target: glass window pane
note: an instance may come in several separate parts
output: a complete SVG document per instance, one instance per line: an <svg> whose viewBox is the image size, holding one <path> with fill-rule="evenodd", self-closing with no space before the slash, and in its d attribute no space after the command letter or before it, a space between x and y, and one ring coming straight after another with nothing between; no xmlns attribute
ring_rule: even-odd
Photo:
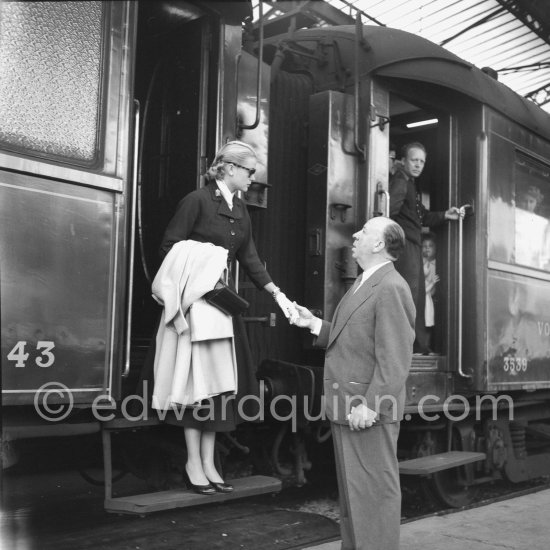
<svg viewBox="0 0 550 550"><path fill-rule="evenodd" d="M0 141L9 147L88 162L95 160L99 123L102 46L102 2L0 2Z"/></svg>
<svg viewBox="0 0 550 550"><path fill-rule="evenodd" d="M515 197L515 263L539 269L550 270L550 167L546 166L517 152L514 165Z"/></svg>
<svg viewBox="0 0 550 550"><path fill-rule="evenodd" d="M514 263L515 236L514 207L514 185L513 181L514 171L515 148L512 142L502 138L495 133L491 133L489 144L489 172L488 176L489 194L489 224L488 231L489 259L505 263Z"/></svg>

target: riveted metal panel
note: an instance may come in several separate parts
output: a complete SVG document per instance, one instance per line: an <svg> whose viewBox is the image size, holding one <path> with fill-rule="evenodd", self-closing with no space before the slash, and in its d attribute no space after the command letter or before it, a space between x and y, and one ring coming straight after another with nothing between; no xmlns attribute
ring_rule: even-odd
<svg viewBox="0 0 550 550"><path fill-rule="evenodd" d="M59 122L69 132L63 137L57 132L49 146L41 137L44 125L50 127L47 101L34 106L45 111L42 118L36 110L31 121L22 119L7 130L22 133L18 149L8 139L4 140L0 154L0 215L4 229L0 235L2 320L1 350L2 356L2 405L31 404L50 388L50 402L91 404L98 394L116 395L119 388L124 329L126 260L126 217L130 170L131 94L133 41L135 37L135 5L127 2L94 4L94 53L88 56L77 47L88 18L73 1L55 6L34 1L27 7L47 17L51 9L62 10L62 20L73 27L61 32L72 35L56 44L72 71L82 70L83 85L66 88L69 95L87 88L87 78L94 82L95 92L83 104L86 123L74 125L74 99L54 106L64 114ZM48 71L50 78L42 81L41 92L52 101L57 89L63 89L67 72ZM23 82L32 64L33 47L18 50L19 61L11 66ZM35 24L35 15L23 20L2 19L2 33L17 32ZM59 34L56 25L46 25L43 30L51 44ZM83 54L87 61L79 64ZM68 116L71 124L63 123Z"/></svg>
<svg viewBox="0 0 550 550"><path fill-rule="evenodd" d="M75 401L88 402L99 394L110 393L110 367L112 359L112 319L114 314L113 287L116 264L118 196L108 191L78 188L66 183L44 181L37 178L0 172L0 216L3 226L0 254L2 258L2 387L4 404L33 402L34 395L39 388L64 389L60 394L52 393L49 399L64 402L70 390Z"/></svg>
<svg viewBox="0 0 550 550"><path fill-rule="evenodd" d="M330 319L338 302L356 275L350 277L343 260L346 248L352 244L352 236L358 227L356 178L357 162L353 146L353 96L331 91L313 95L310 100L310 127L308 184L306 275L308 282L306 289L306 304L310 307L321 311L324 318Z"/></svg>

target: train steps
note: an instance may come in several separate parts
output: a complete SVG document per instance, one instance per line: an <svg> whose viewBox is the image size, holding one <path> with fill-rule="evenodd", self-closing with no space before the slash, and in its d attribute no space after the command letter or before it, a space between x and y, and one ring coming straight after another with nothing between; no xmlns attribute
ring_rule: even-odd
<svg viewBox="0 0 550 550"><path fill-rule="evenodd" d="M243 478L232 479L231 483L234 487L234 491L230 493L217 493L213 495L201 495L188 490L178 489L114 498L105 498L104 507L107 512L121 514L130 514L144 516L150 513L165 510L215 503L267 493L277 492L281 491L281 481L275 478L257 475Z"/></svg>
<svg viewBox="0 0 550 550"><path fill-rule="evenodd" d="M113 473L111 447L111 433L127 430L134 430L144 427L150 427L160 424L156 418L137 422L119 418L103 423L102 430L103 454L105 478L105 489L104 510L110 513L145 516L150 513L165 510L215 503L263 494L279 492L282 487L281 480L272 477L259 475L245 477L231 480L234 490L230 493L217 493L213 495L201 495L186 489L175 489L118 497L112 497Z"/></svg>
<svg viewBox="0 0 550 550"><path fill-rule="evenodd" d="M486 458L485 453L460 451L451 451L447 452L425 456L413 459L401 461L399 463L399 468L400 474L409 475L429 475L436 472L483 460Z"/></svg>

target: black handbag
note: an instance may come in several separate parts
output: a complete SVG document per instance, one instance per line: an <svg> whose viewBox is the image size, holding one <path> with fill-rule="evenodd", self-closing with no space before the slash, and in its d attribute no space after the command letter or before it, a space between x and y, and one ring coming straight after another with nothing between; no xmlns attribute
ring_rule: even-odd
<svg viewBox="0 0 550 550"><path fill-rule="evenodd" d="M228 315L233 316L243 313L250 306L249 302L242 297L224 282L220 280L216 284L213 290L206 293L203 297L208 303L216 307Z"/></svg>

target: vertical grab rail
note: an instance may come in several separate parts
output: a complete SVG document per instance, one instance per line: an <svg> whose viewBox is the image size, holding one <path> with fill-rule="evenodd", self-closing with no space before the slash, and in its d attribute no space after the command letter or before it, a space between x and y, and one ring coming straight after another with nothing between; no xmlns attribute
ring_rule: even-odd
<svg viewBox="0 0 550 550"><path fill-rule="evenodd" d="M378 181L377 186L377 194L379 195L379 199L378 199L380 202L380 195L383 195L385 197L384 206L384 211L379 213L388 218L390 217L390 195L388 190L384 188L382 183Z"/></svg>
<svg viewBox="0 0 550 550"><path fill-rule="evenodd" d="M262 89L261 85L263 73L262 68L263 59L264 39L263 5L261 0L258 4L259 11L259 15L258 19L259 23L259 44L257 76L257 86L256 109L256 115L254 123L251 125L239 125L239 129L244 130L251 130L256 128L260 122L261 114L261 93Z"/></svg>
<svg viewBox="0 0 550 550"><path fill-rule="evenodd" d="M239 125L240 130L251 130L256 128L260 122L261 114L261 93L262 89L261 85L263 73L262 68L263 59L264 37L263 6L261 0L258 4L259 11L259 15L258 19L259 23L259 44L257 76L257 86L256 109L256 115L254 123L251 125ZM235 270L235 288L238 293L239 287L239 265L236 261ZM241 197L241 193L239 191L239 197Z"/></svg>
<svg viewBox="0 0 550 550"><path fill-rule="evenodd" d="M358 11L356 17L355 37L354 60L354 131L354 143L356 151L362 155L363 160L366 160L367 156L367 149L366 144L363 148L359 143L359 127L360 119L359 115L360 103L359 61L359 52L360 42L363 40L361 16Z"/></svg>
<svg viewBox="0 0 550 550"><path fill-rule="evenodd" d="M461 377L468 378L472 378L472 374L466 374L463 370L462 358L463 330L463 225L464 215L467 208L471 208L468 204L460 207L460 214L458 220L459 224L458 247L458 351L458 372Z"/></svg>
<svg viewBox="0 0 550 550"><path fill-rule="evenodd" d="M122 375L123 379L129 375L130 367L131 343L132 306L133 292L133 274L135 255L135 245L137 198L138 166L140 123L140 105L139 101L134 99L134 105L135 109L134 116L134 136L132 165L131 210L129 245L128 280L128 292L127 301L125 351L125 356L124 369Z"/></svg>

